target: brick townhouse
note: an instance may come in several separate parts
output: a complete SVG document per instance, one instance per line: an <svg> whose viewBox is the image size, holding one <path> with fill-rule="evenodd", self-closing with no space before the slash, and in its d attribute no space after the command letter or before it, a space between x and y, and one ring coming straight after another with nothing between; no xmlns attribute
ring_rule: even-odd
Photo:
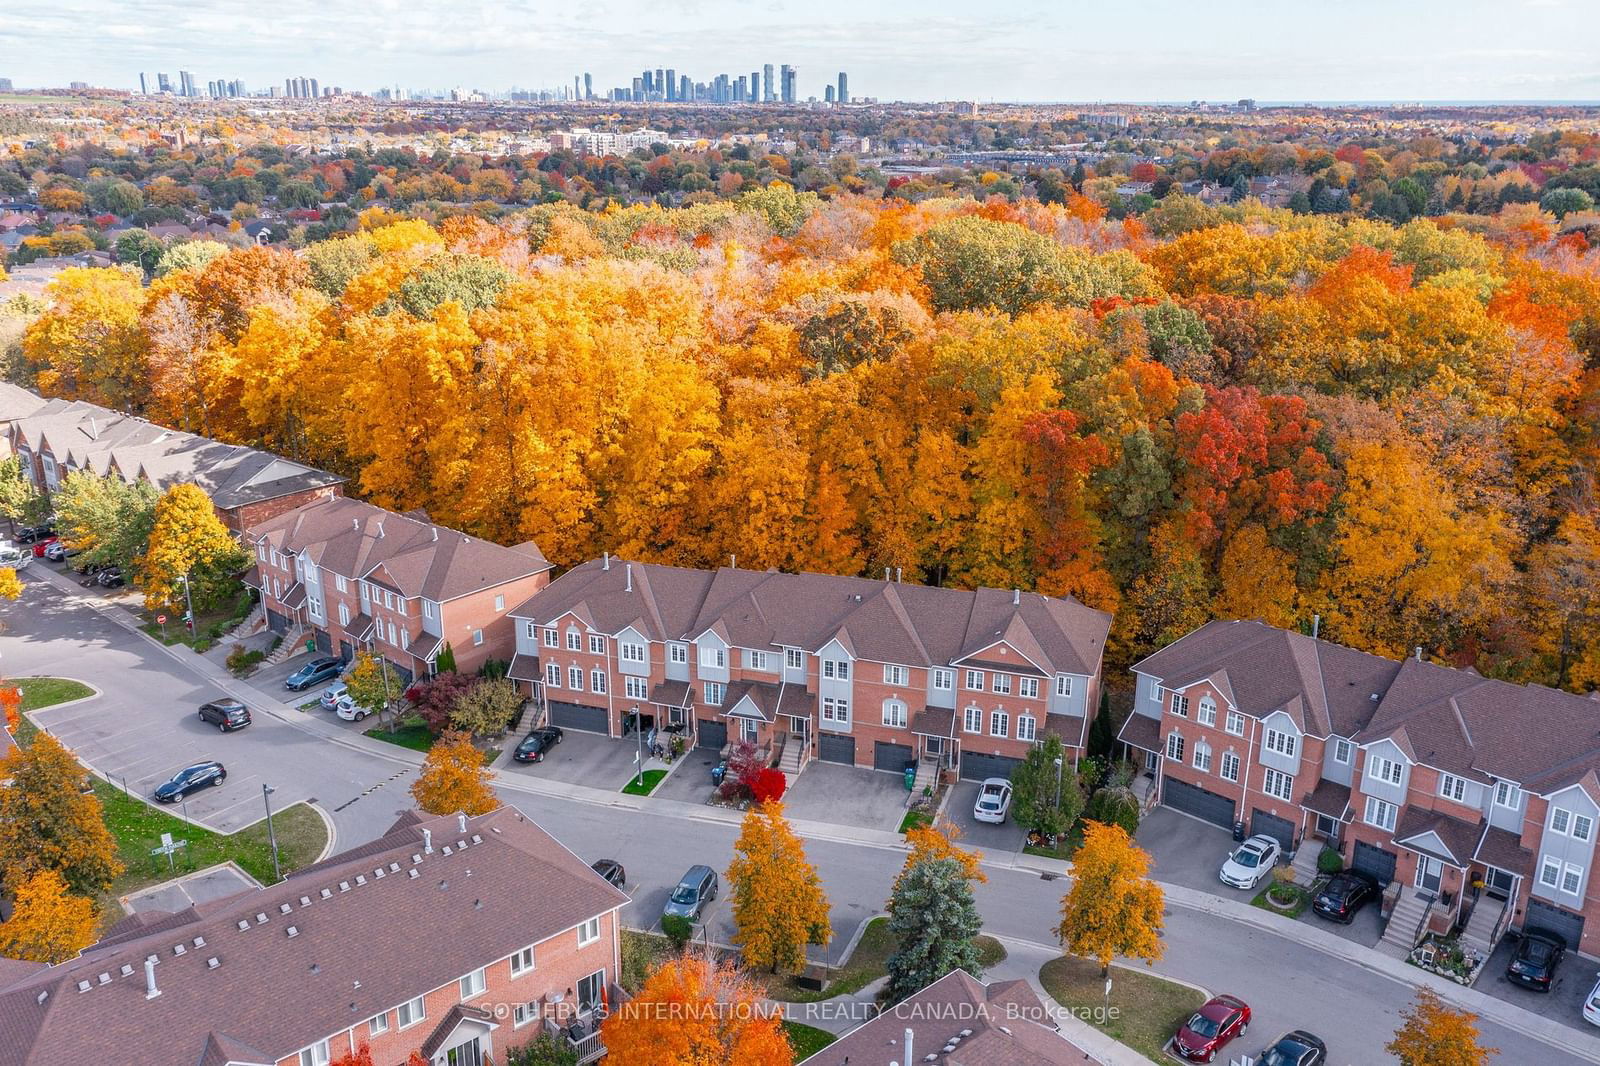
<svg viewBox="0 0 1600 1066"><path fill-rule="evenodd" d="M1225 827L1238 821L1312 857L1326 845L1339 850L1347 864L1388 884L1395 916L1385 940L1415 940L1422 930L1460 930L1471 945L1489 949L1508 929L1532 926L1556 932L1586 954L1600 955L1600 897L1592 875L1600 801L1600 701L1535 685L1521 686L1412 659L1399 663L1254 621L1215 621L1135 664L1135 704L1119 738L1140 752L1162 803Z"/></svg>
<svg viewBox="0 0 1600 1066"><path fill-rule="evenodd" d="M319 650L351 659L358 648L368 650L392 664L406 679L431 674L446 642L452 647L459 670L470 672L489 659L510 660L515 645L509 611L547 585L550 565L533 542L506 547L344 496L298 507L248 527L243 538L257 561L245 580L260 589L269 627L295 641L308 631Z"/></svg>
<svg viewBox="0 0 1600 1066"><path fill-rule="evenodd" d="M40 491L53 492L70 472L83 469L101 476L117 476L131 482L141 478L163 490L179 483L195 483L207 493L225 526L236 533L294 507L342 495L345 478L246 446L225 444L182 431L168 429L135 417L81 401L54 399L11 419L6 427L12 451L21 458L23 471ZM26 412L18 397L9 397L6 406Z"/></svg>
<svg viewBox="0 0 1600 1066"><path fill-rule="evenodd" d="M282 882L172 913L149 913L127 918L74 960L54 966L0 959L0 1066L89 1061L114 1066L183 1062L212 1066L320 1066L366 1043L379 1066L401 1066L415 1049L436 1066L477 1066L549 1028L574 1042L584 1062L604 1055L591 1026L601 1006L617 1003L620 909L628 899L514 808L475 817L405 815L385 836L298 872Z"/></svg>
<svg viewBox="0 0 1600 1066"><path fill-rule="evenodd" d="M913 763L974 778L1007 774L1046 731L1057 732L1073 753L1081 753L1099 703L1101 661L1111 616L1070 600L1008 590L934 588L884 580L734 569L694 570L604 558L578 565L515 609L517 653L511 672L545 702L553 725L619 736L629 715L648 716L712 748L743 737L755 743L786 771L797 774L812 758L896 772Z"/></svg>

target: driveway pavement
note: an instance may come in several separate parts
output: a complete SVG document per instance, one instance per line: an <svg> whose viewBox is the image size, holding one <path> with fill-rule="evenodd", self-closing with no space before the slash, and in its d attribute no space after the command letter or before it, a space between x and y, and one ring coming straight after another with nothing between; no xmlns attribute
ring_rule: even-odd
<svg viewBox="0 0 1600 1066"><path fill-rule="evenodd" d="M541 763L518 763L512 760L510 752L522 738L507 736L504 753L494 767L501 774L531 776L601 789L620 789L635 775L637 748L636 743L605 737L598 734L564 729L562 741L553 747Z"/></svg>
<svg viewBox="0 0 1600 1066"><path fill-rule="evenodd" d="M901 775L812 760L789 785L784 800L787 816L797 819L807 819L895 832L905 814L907 792Z"/></svg>
<svg viewBox="0 0 1600 1066"><path fill-rule="evenodd" d="M1545 1017L1588 1032L1598 1031L1581 1017L1582 1004L1599 977L1596 961L1569 953L1558 968L1553 988L1549 993L1541 993L1512 983L1504 975L1519 938L1508 934L1496 947L1474 987L1479 991Z"/></svg>
<svg viewBox="0 0 1600 1066"><path fill-rule="evenodd" d="M662 782L652 794L652 799L661 798L696 804L704 804L712 793L711 770L719 762L717 748L694 748L688 750L676 763L672 773Z"/></svg>
<svg viewBox="0 0 1600 1066"><path fill-rule="evenodd" d="M1178 884L1249 903L1258 891L1234 889L1220 882L1219 871L1228 854L1236 845L1230 832L1164 806L1157 806L1143 818L1136 834L1136 842L1152 856L1152 876L1161 881Z"/></svg>
<svg viewBox="0 0 1600 1066"><path fill-rule="evenodd" d="M192 905L222 899L248 889L259 887L258 883L236 866L229 863L155 885L122 899L121 904L130 912L159 911L178 912Z"/></svg>
<svg viewBox="0 0 1600 1066"><path fill-rule="evenodd" d="M1021 851L1025 842L1025 831L1008 815L1006 822L997 825L978 821L973 814L980 783L971 781L959 781L952 788L944 812L944 819L961 829L961 842L997 856Z"/></svg>

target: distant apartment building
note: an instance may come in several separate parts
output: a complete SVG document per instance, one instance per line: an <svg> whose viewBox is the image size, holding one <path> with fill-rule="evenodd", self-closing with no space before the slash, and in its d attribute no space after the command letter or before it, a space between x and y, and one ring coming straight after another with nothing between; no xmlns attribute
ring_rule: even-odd
<svg viewBox="0 0 1600 1066"><path fill-rule="evenodd" d="M1586 954L1600 955L1600 878L1594 877L1600 812L1600 700L1534 685L1516 685L1410 658L1399 663L1255 621L1211 622L1136 664L1135 707L1120 729L1120 739L1139 751L1161 802L1206 821L1272 836L1288 851L1331 846L1351 866L1388 885L1396 916L1385 935L1407 951L1421 931L1460 928L1466 942L1487 952L1508 929L1535 927L1552 931Z"/></svg>
<svg viewBox="0 0 1600 1066"><path fill-rule="evenodd" d="M763 65L762 93L761 98L763 102L771 103L776 100L776 89L774 81L774 66L770 62Z"/></svg>
<svg viewBox="0 0 1600 1066"><path fill-rule="evenodd" d="M205 1066L322 1066L367 1046L374 1062L397 1066L415 1052L435 1066L485 1066L546 1032L568 1045L581 1064L604 1057L597 1020L625 997L615 983L620 969L620 910L629 900L543 830L510 807L477 817L404 815L384 836L304 869L277 883L174 912L143 912L124 919L75 959L55 966L4 959L0 969L0 1010L6 1037L0 1044L0 1066L90 1061L107 1066L195 1063Z"/></svg>
<svg viewBox="0 0 1600 1066"><path fill-rule="evenodd" d="M10 422L7 430L13 452L21 458L24 472L42 492L53 492L71 471L84 470L102 476L118 476L129 482L142 478L163 490L177 484L194 483L207 493L224 524L235 532L305 503L341 496L345 479L334 474L248 447L221 443L189 433L170 429L87 402L52 399Z"/></svg>
<svg viewBox="0 0 1600 1066"><path fill-rule="evenodd" d="M515 644L510 611L547 584L551 566L533 542L508 548L443 527L418 517L398 514L342 496L292 510L247 528L244 539L257 561L246 580L260 591L270 629L302 640L307 632L319 651L351 660L357 650L367 650L388 662L406 679L433 674L440 654L449 643L460 671L472 672L489 659L510 660Z"/></svg>
<svg viewBox="0 0 1600 1066"><path fill-rule="evenodd" d="M840 105L850 102L847 73L842 71L838 73L837 82L836 100Z"/></svg>
<svg viewBox="0 0 1600 1066"><path fill-rule="evenodd" d="M1007 775L1046 732L1058 734L1072 755L1081 754L1100 701L1101 663L1111 616L1071 600L1012 590L936 588L883 580L733 569L694 570L604 558L573 568L514 610L517 649L510 676L529 685L555 725L619 736L626 716L647 716L709 748L748 739L791 773L815 759L900 773L913 764L974 778Z"/></svg>

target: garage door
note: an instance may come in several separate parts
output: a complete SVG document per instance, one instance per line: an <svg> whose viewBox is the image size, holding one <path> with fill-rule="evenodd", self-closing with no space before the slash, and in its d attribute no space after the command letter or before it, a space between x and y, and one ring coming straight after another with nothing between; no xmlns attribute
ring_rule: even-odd
<svg viewBox="0 0 1600 1066"><path fill-rule="evenodd" d="M571 729L608 734L608 714L606 709L562 702L552 701L549 706L550 714L550 724L565 729Z"/></svg>
<svg viewBox="0 0 1600 1066"><path fill-rule="evenodd" d="M1014 758L990 754L963 752L961 758L959 777L965 780L981 780L992 777L996 777L1009 779L1012 773L1022 760Z"/></svg>
<svg viewBox="0 0 1600 1066"><path fill-rule="evenodd" d="M323 630L318 629L314 631L315 646L317 651L324 654L330 654L332 651L332 642L330 634Z"/></svg>
<svg viewBox="0 0 1600 1066"><path fill-rule="evenodd" d="M288 617L270 608L266 610L266 614L269 631L278 634L286 634L290 628L290 621Z"/></svg>
<svg viewBox="0 0 1600 1066"><path fill-rule="evenodd" d="M1525 931L1537 929L1546 931L1564 939L1569 949L1576 951L1580 947L1584 921L1583 915L1566 910L1537 899L1529 899L1523 927Z"/></svg>
<svg viewBox="0 0 1600 1066"><path fill-rule="evenodd" d="M876 741L874 749L874 770L902 773L908 765L914 762L912 746Z"/></svg>
<svg viewBox="0 0 1600 1066"><path fill-rule="evenodd" d="M818 757L823 761L855 765L855 738L850 736L826 733L820 733Z"/></svg>
<svg viewBox="0 0 1600 1066"><path fill-rule="evenodd" d="M1164 776L1162 783L1162 803L1170 807L1219 826L1232 829L1235 818L1235 802L1231 799L1169 776Z"/></svg>
<svg viewBox="0 0 1600 1066"><path fill-rule="evenodd" d="M1397 861L1397 855L1371 844L1358 841L1355 845L1352 863L1352 867L1355 871L1367 874L1386 886L1393 878Z"/></svg>
<svg viewBox="0 0 1600 1066"><path fill-rule="evenodd" d="M1250 835L1264 835L1274 837L1286 853L1295 848L1295 825L1286 819L1258 810L1252 810L1250 829Z"/></svg>
<svg viewBox="0 0 1600 1066"><path fill-rule="evenodd" d="M709 748L719 750L727 743L727 723L722 720L703 720L698 720L698 737L697 746L701 748Z"/></svg>

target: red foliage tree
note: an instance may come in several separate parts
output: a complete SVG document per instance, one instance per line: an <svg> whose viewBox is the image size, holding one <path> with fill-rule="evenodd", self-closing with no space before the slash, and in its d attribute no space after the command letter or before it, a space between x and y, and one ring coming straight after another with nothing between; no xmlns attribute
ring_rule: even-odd
<svg viewBox="0 0 1600 1066"><path fill-rule="evenodd" d="M353 1053L348 1051L343 1055L332 1060L330 1066L374 1066L369 1046L363 1042Z"/></svg>
<svg viewBox="0 0 1600 1066"><path fill-rule="evenodd" d="M754 774L749 786L753 799L757 802L762 803L780 800L786 788L786 777L782 770L773 767L763 767Z"/></svg>
<svg viewBox="0 0 1600 1066"><path fill-rule="evenodd" d="M441 734L450 727L450 716L458 700L478 684L478 678L452 671L448 671L412 685L405 694L432 733Z"/></svg>

